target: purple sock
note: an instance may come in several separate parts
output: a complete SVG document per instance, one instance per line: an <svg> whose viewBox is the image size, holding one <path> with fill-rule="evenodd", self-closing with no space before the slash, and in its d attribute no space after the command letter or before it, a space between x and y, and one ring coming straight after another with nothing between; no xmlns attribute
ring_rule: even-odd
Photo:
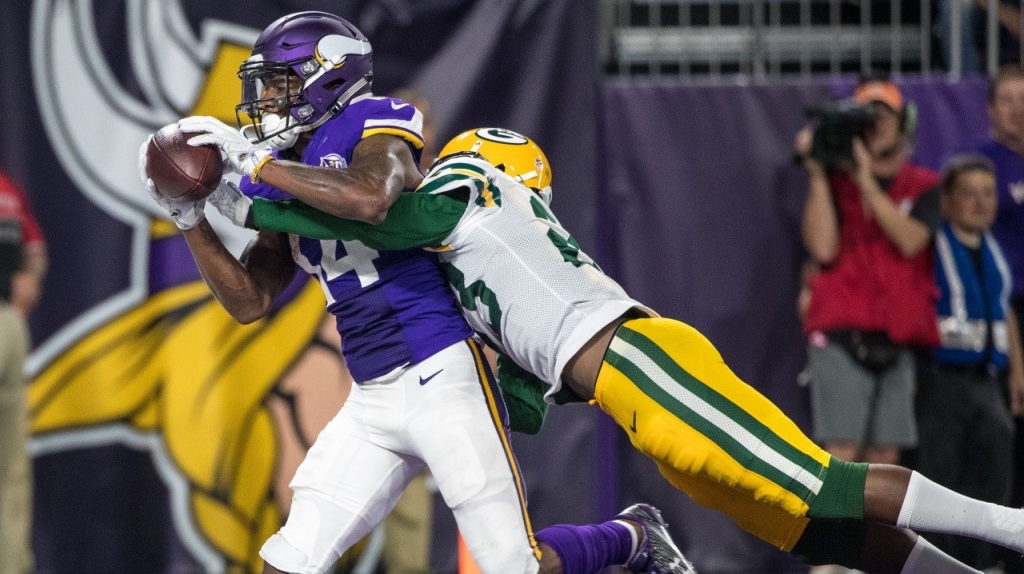
<svg viewBox="0 0 1024 574"><path fill-rule="evenodd" d="M623 524L615 522L607 522L602 524L578 526L572 525L556 525L543 529L535 534L535 539L549 546L559 555L562 564L563 574L593 574L608 566L625 564L631 557L633 542L633 536L629 528Z"/></svg>

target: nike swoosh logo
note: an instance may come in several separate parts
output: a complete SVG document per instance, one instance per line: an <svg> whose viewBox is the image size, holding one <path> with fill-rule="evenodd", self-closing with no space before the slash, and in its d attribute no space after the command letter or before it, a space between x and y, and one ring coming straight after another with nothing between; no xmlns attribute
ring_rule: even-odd
<svg viewBox="0 0 1024 574"><path fill-rule="evenodd" d="M395 110L399 110L410 105L410 104L406 103L400 104L402 105L396 105L395 101L391 101L390 104L392 109Z"/></svg>
<svg viewBox="0 0 1024 574"><path fill-rule="evenodd" d="M634 411L633 416L632 423L630 427L629 427L631 431L635 434L637 432L636 421L636 411Z"/></svg>
<svg viewBox="0 0 1024 574"><path fill-rule="evenodd" d="M426 384L432 379L442 372L444 370L442 369L438 371L425 378L421 376L419 378L419 383L421 386Z"/></svg>

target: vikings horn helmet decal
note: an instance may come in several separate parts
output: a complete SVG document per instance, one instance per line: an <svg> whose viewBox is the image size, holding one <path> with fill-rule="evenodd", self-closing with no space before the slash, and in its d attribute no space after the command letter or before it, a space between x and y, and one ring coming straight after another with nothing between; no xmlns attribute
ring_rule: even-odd
<svg viewBox="0 0 1024 574"><path fill-rule="evenodd" d="M353 98L370 92L372 79L372 50L369 42L359 30L346 20L328 13L309 11L285 16L268 26L257 39L251 57L241 66L239 73L243 86L242 103L235 109L240 124L249 123L245 131L254 130L254 140L267 141L276 148L290 148L299 132L314 129L343 110Z"/></svg>

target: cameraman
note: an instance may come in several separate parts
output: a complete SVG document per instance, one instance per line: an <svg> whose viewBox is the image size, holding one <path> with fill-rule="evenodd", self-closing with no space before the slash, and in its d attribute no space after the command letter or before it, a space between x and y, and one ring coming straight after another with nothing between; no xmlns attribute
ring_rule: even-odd
<svg viewBox="0 0 1024 574"><path fill-rule="evenodd" d="M46 265L45 247L40 229L30 212L24 195L15 184L0 173L0 554L4 565L0 571L24 574L32 571L32 559L30 547L31 471L27 447L27 401L23 366L29 343L25 320L39 300L42 279Z"/></svg>
<svg viewBox="0 0 1024 574"><path fill-rule="evenodd" d="M845 460L896 464L900 448L917 445L917 430L914 417L915 348L938 345L931 251L927 249L939 224L939 175L909 162L914 115L898 88L889 81L869 80L859 86L852 101L871 113L862 134L852 137L851 155L829 168L811 153L815 134L811 126L797 134L795 150L810 178L803 219L803 237L806 249L821 271L811 282L811 297L803 323L809 339L808 372L810 376L815 437L829 452Z"/></svg>

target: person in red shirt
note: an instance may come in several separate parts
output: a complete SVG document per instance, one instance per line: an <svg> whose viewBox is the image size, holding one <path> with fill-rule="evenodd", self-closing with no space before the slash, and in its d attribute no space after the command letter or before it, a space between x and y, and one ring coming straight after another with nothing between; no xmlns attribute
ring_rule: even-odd
<svg viewBox="0 0 1024 574"><path fill-rule="evenodd" d="M39 226L31 214L23 192L9 179L0 172L0 499L4 507L0 515L0 554L13 573L26 574L32 571L32 557L30 547L30 482L31 478L30 461L26 447L28 430L26 390L23 369L29 346L29 339L25 319L41 298L41 283L46 266L45 246Z"/></svg>
<svg viewBox="0 0 1024 574"><path fill-rule="evenodd" d="M931 250L927 249L939 224L939 174L909 162L914 113L895 84L878 79L863 82L854 95L854 103L872 109L873 121L862 136L853 139L853 159L830 171L811 155L813 133L809 127L798 134L795 147L809 176L809 191L803 219L803 239L810 257L822 271L813 279L803 324L809 340L808 372L810 376L815 437L830 453L846 460L893 464L898 461L900 447L915 447L918 438L914 415L915 349L938 345Z"/></svg>
<svg viewBox="0 0 1024 574"><path fill-rule="evenodd" d="M47 260L44 240L40 227L31 212L23 191L10 179L0 171L0 297L10 304L26 318L38 303L41 295L41 283L45 273Z"/></svg>

